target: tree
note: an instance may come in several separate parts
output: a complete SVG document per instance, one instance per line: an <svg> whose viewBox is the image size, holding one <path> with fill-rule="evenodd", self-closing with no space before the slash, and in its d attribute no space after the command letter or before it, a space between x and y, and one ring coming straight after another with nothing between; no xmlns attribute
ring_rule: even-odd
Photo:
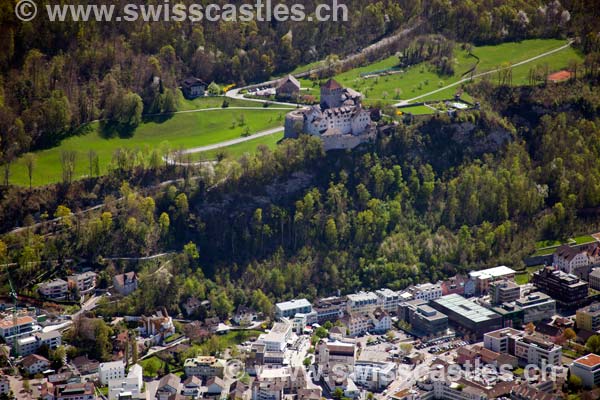
<svg viewBox="0 0 600 400"><path fill-rule="evenodd" d="M576 375L571 373L568 380L569 387L573 392L577 392L582 389L583 384L582 379Z"/></svg>
<svg viewBox="0 0 600 400"><path fill-rule="evenodd" d="M210 96L217 96L221 94L221 89L219 85L214 82L213 82L208 86L207 90Z"/></svg>
<svg viewBox="0 0 600 400"><path fill-rule="evenodd" d="M62 171L62 176L63 182L68 184L72 182L75 170L76 154L75 150L62 150L60 154L60 160Z"/></svg>
<svg viewBox="0 0 600 400"><path fill-rule="evenodd" d="M110 358L112 348L112 344L110 338L112 331L108 325L102 320L98 319L95 326L95 333L94 354L100 359L107 362Z"/></svg>
<svg viewBox="0 0 600 400"><path fill-rule="evenodd" d="M569 346L571 345L571 341L576 337L576 334L572 328L566 328L562 334L563 338L567 341L569 342Z"/></svg>
<svg viewBox="0 0 600 400"><path fill-rule="evenodd" d="M29 180L29 184L30 190L32 187L32 180L33 172L36 162L36 158L34 154L30 153L26 153L23 157L24 162L26 166Z"/></svg>
<svg viewBox="0 0 600 400"><path fill-rule="evenodd" d="M585 345L587 351L591 353L600 354L600 335L592 335L587 341Z"/></svg>

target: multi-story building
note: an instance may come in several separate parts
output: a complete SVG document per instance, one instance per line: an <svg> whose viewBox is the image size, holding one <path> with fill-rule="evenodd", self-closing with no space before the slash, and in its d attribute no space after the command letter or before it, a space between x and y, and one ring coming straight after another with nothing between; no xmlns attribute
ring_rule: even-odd
<svg viewBox="0 0 600 400"><path fill-rule="evenodd" d="M515 305L519 307L523 312L523 323L536 322L551 319L556 313L556 301L549 296L541 292L534 292L524 297L520 298L515 301Z"/></svg>
<svg viewBox="0 0 600 400"><path fill-rule="evenodd" d="M284 319L282 321L276 322L268 333L259 335L257 342L265 344L266 348L266 352L283 352L287 346L287 342L290 340L292 333L292 324L288 320Z"/></svg>
<svg viewBox="0 0 600 400"><path fill-rule="evenodd" d="M36 324L34 318L27 316L20 316L15 319L12 317L7 317L1 320L0 321L0 335L9 346L14 346L19 338L28 337L41 330L40 326Z"/></svg>
<svg viewBox="0 0 600 400"><path fill-rule="evenodd" d="M399 296L398 292L392 290L387 288L384 288L376 291L375 290L375 294L379 297L378 305L383 308L383 310L389 313L396 313L398 309L399 300Z"/></svg>
<svg viewBox="0 0 600 400"><path fill-rule="evenodd" d="M588 278L589 287L595 290L600 290L600 268L595 268L589 273Z"/></svg>
<svg viewBox="0 0 600 400"><path fill-rule="evenodd" d="M50 361L46 359L46 358L36 354L31 354L22 359L21 362L22 367L31 375L34 375L42 372L46 370L50 367Z"/></svg>
<svg viewBox="0 0 600 400"><path fill-rule="evenodd" d="M62 337L60 331L55 331L45 332L39 331L30 336L17 339L16 352L21 356L26 356L35 353L42 345L46 346L50 349L55 349L62 344Z"/></svg>
<svg viewBox="0 0 600 400"><path fill-rule="evenodd" d="M547 294L556 300L561 305L568 307L578 307L585 301L588 295L588 283L581 280L577 277L566 273L552 267L547 267L535 272L532 277L532 283L541 291Z"/></svg>
<svg viewBox="0 0 600 400"><path fill-rule="evenodd" d="M107 386L110 380L119 379L123 379L125 376L125 365L123 361L119 360L120 361L108 362L100 363L98 369L100 383Z"/></svg>
<svg viewBox="0 0 600 400"><path fill-rule="evenodd" d="M278 303L275 306L275 316L278 318L293 318L297 314L309 314L313 313L313 309L311 304L308 300L303 298L304 299L296 299L284 302Z"/></svg>
<svg viewBox="0 0 600 400"><path fill-rule="evenodd" d="M568 274L577 276L583 279L587 279L593 265L600 263L600 247L595 242L594 244L585 246L572 247L568 245L563 245L557 248L557 249L553 255L553 265L560 270Z"/></svg>
<svg viewBox="0 0 600 400"><path fill-rule="evenodd" d="M451 294L429 302L433 308L448 316L449 322L455 326L459 330L479 338L486 332L501 328L503 323L501 316L493 311L471 301L459 295Z"/></svg>
<svg viewBox="0 0 600 400"><path fill-rule="evenodd" d="M351 294L347 295L347 312L353 314L358 313L362 314L372 312L376 308L378 304L379 298L377 294L373 292L358 292L360 293Z"/></svg>
<svg viewBox="0 0 600 400"><path fill-rule="evenodd" d="M570 366L570 373L581 378L583 385L588 389L595 387L600 386L600 356L592 353L572 361L574 362Z"/></svg>
<svg viewBox="0 0 600 400"><path fill-rule="evenodd" d="M515 275L515 271L505 266L499 266L483 270L475 271L471 271L469 274L469 278L474 281L475 285L475 289L476 293L484 294L488 292L489 284L494 281L506 279L510 280L514 280Z"/></svg>
<svg viewBox="0 0 600 400"><path fill-rule="evenodd" d="M223 379L223 373L226 363L225 361L212 356L198 356L200 357L186 359L184 363L184 371L187 377L196 376L205 380L214 376L217 376Z"/></svg>
<svg viewBox="0 0 600 400"><path fill-rule="evenodd" d="M511 302L516 300L521 297L520 292L520 286L513 281L506 279L502 279L502 280L489 283L489 289L490 301L492 305L498 305L507 302Z"/></svg>
<svg viewBox="0 0 600 400"><path fill-rule="evenodd" d="M140 325L139 329L142 336L149 337L153 343L161 343L162 341L175 333L175 328L172 319L164 307L155 312L152 316L142 316L139 321Z"/></svg>
<svg viewBox="0 0 600 400"><path fill-rule="evenodd" d="M448 330L448 317L442 313L429 306L427 301L421 300L413 300L399 304L399 318L409 324L413 333L420 337L425 336L437 336L442 335Z"/></svg>
<svg viewBox="0 0 600 400"><path fill-rule="evenodd" d="M68 282L62 279L55 279L55 280L43 283L39 285L39 291L40 295L46 298L54 300L62 300L66 299L69 291Z"/></svg>
<svg viewBox="0 0 600 400"><path fill-rule="evenodd" d="M135 364L129 368L127 376L121 379L114 379L109 381L108 386L109 391L108 392L109 400L120 400L130 394L134 398L139 397L143 387L143 369L139 364Z"/></svg>
<svg viewBox="0 0 600 400"><path fill-rule="evenodd" d="M349 343L337 341L332 342L324 340L320 340L316 348L316 361L321 373L325 374L329 374L334 367L339 366L347 366L353 369L355 364L355 355L356 347L355 343Z"/></svg>
<svg viewBox="0 0 600 400"><path fill-rule="evenodd" d="M347 335L352 337L361 335L366 333L370 326L370 321L368 316L364 314L349 314L345 316L341 319L342 323L346 326L347 331Z"/></svg>
<svg viewBox="0 0 600 400"><path fill-rule="evenodd" d="M378 306L373 312L369 313L368 317L369 317L370 328L369 328L371 332L376 333L385 333L392 328L392 322L391 318L388 313Z"/></svg>
<svg viewBox="0 0 600 400"><path fill-rule="evenodd" d="M475 294L475 285L474 281L467 276L461 275L457 275L442 282L442 295L457 294L469 297Z"/></svg>
<svg viewBox="0 0 600 400"><path fill-rule="evenodd" d="M122 274L118 274L113 277L113 287L119 294L124 295L128 295L137 289L138 285L138 281L137 274L133 271Z"/></svg>
<svg viewBox="0 0 600 400"><path fill-rule="evenodd" d="M484 347L495 352L513 355L518 359L521 364L535 364L541 367L546 366L561 365L562 361L562 347L555 344L537 333L527 334L525 332L510 328L505 328L490 332L484 334Z"/></svg>
<svg viewBox="0 0 600 400"><path fill-rule="evenodd" d="M69 285L76 287L80 295L84 295L88 294L94 290L96 286L96 282L97 274L91 271L73 275L68 277L68 281Z"/></svg>
<svg viewBox="0 0 600 400"><path fill-rule="evenodd" d="M321 299L313 306L313 310L317 313L317 321L320 325L327 321L337 321L343 317L346 306L347 301L345 297L331 297L327 298Z"/></svg>
<svg viewBox="0 0 600 400"><path fill-rule="evenodd" d="M434 300L440 298L443 294L442 286L441 281L437 283L429 283L419 284L409 288L409 292L410 291L414 299L421 300L427 300L425 301Z"/></svg>
<svg viewBox="0 0 600 400"><path fill-rule="evenodd" d="M578 309L576 312L576 324L578 329L584 329L590 331L596 331L600 330L600 303L596 302L586 307Z"/></svg>
<svg viewBox="0 0 600 400"><path fill-rule="evenodd" d="M397 367L395 363L389 362L367 362L361 361L356 363L353 374L351 376L354 382L360 386L372 391L379 391L384 389L389 386L396 377Z"/></svg>

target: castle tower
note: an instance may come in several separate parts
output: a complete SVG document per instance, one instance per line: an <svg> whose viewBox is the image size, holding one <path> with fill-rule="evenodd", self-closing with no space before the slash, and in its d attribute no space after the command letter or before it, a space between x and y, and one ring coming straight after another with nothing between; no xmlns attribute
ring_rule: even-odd
<svg viewBox="0 0 600 400"><path fill-rule="evenodd" d="M343 87L336 81L330 78L321 88L321 108L324 109L336 108L342 106L342 99L344 91Z"/></svg>

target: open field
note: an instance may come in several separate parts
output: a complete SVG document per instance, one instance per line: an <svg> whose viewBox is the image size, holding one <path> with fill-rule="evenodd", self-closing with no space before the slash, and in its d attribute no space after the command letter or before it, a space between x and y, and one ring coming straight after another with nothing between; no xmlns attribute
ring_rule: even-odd
<svg viewBox="0 0 600 400"><path fill-rule="evenodd" d="M356 89L364 94L366 103L371 103L379 101L390 104L422 95L456 82L462 79L461 75L466 72L476 64L476 59L457 46L455 50L455 73L451 76L440 76L429 63L422 63L408 68L404 71L388 75L365 78L361 76L370 72L389 69L398 65L398 58L394 56L364 67L354 69L340 74L335 77L342 85ZM514 42L491 46L475 47L471 52L480 58L480 62L477 66L475 74L493 70L508 62L515 64L565 45L567 41L555 39L533 39L520 42ZM559 70L568 66L570 60L582 61L582 56L572 48L567 48L560 51L517 67L513 68L513 85L529 84L528 76L530 69L538 65L548 64L550 72ZM459 87L454 86L419 100L429 100L451 98ZM309 88L311 93L318 97L318 86L309 80L302 79L303 86ZM485 78L493 81L497 80L497 74L491 74Z"/></svg>
<svg viewBox="0 0 600 400"><path fill-rule="evenodd" d="M436 113L437 112L433 109L424 105L415 105L417 106L404 107L398 110L404 113L410 113L414 115L427 115Z"/></svg>
<svg viewBox="0 0 600 400"><path fill-rule="evenodd" d="M163 154L168 147L173 150L208 145L240 137L246 131L252 133L282 125L286 111L260 107L256 109L223 109L177 114L164 121L156 120L149 120L141 124L129 138L115 137L107 138L102 135L99 122L87 125L84 134L66 139L57 147L36 152L36 165L33 171L33 185L41 185L60 181L62 174L60 156L63 149L76 151L75 179L89 175L88 150L94 150L98 155L101 175L106 173L115 150L119 148L137 149L147 155L156 148L160 148ZM27 169L21 157L11 167L11 183L18 185L28 185ZM208 98L207 101L214 101L218 98ZM243 115L244 123L240 123Z"/></svg>

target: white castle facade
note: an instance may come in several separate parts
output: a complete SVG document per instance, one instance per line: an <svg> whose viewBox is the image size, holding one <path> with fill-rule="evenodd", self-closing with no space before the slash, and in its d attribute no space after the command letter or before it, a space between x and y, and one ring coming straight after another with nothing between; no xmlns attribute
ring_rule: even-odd
<svg viewBox="0 0 600 400"><path fill-rule="evenodd" d="M376 128L369 111L362 107L362 95L349 88L343 88L336 80L331 79L321 87L321 102L319 106L314 106L308 109L296 110L287 114L285 122L285 138L297 138L299 134L304 133L320 137L323 141L325 150L344 149L351 149L362 143L372 141L376 135Z"/></svg>

